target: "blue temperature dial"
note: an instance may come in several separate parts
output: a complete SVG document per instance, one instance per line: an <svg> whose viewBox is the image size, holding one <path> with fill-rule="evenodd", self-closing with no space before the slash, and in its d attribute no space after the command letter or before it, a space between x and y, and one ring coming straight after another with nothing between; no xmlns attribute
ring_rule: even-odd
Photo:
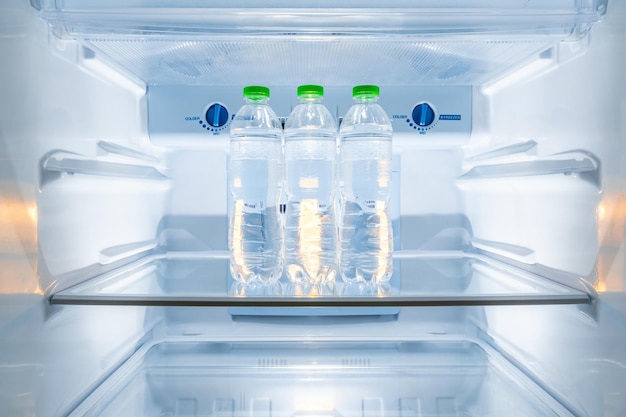
<svg viewBox="0 0 626 417"><path fill-rule="evenodd" d="M228 122L229 118L229 114L227 108L221 104L215 103L208 107L205 116L206 121L208 125L216 128L224 126Z"/></svg>
<svg viewBox="0 0 626 417"><path fill-rule="evenodd" d="M435 112L431 106L427 103L420 103L413 108L412 114L412 118L414 122L417 126L424 127L431 125L435 120Z"/></svg>

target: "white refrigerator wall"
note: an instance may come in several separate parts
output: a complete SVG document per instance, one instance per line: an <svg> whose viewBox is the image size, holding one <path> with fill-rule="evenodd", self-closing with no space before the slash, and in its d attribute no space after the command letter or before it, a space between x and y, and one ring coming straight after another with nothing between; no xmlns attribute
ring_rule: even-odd
<svg viewBox="0 0 626 417"><path fill-rule="evenodd" d="M402 244L411 249L454 248L470 245L492 255L512 259L530 269L539 267L564 274L562 280L574 287L586 288L597 297L591 306L529 306L418 308L402 310L396 320L352 318L330 324L330 320L233 319L226 309L175 309L139 307L49 306L48 292L65 287L160 245L178 243L183 250L223 250L225 197L203 195L203 189L224 190L226 156L221 149L163 149L150 144L145 86L111 71L102 62L85 58L85 51L76 42L54 38L25 1L9 0L0 5L0 183L0 416L64 416L146 340L181 338L217 340L381 340L460 335L490 343L578 416L618 416L626 414L626 324L624 253L626 162L626 83L621 73L626 63L626 1L612 1L605 21L595 27L588 41L566 43L543 58L549 71L522 71L493 83L473 87L472 137L466 147L452 149L409 145L401 152L401 182L404 192L399 205L412 215L405 222ZM561 160L591 163L590 169L565 175L526 176L493 174L489 179L472 175L472 168L495 173L489 166L501 165L519 170L536 168L536 161L548 160L557 171ZM457 220L435 240L419 228L437 221L442 213ZM107 175L63 175L71 167L86 167ZM207 230L206 220L213 219L218 235ZM120 173L120 163L134 168Z"/></svg>
<svg viewBox="0 0 626 417"><path fill-rule="evenodd" d="M44 155L55 150L88 154L96 154L95 142L102 139L138 143L146 139L143 97L140 89L97 78L81 69L70 59L78 53L76 44L59 42L49 37L46 25L35 17L28 3L23 1L6 1L0 7L0 53L3 57L0 78L0 241L0 416L57 415L105 373L113 368L134 349L136 342L145 335L144 308L50 310L45 293L53 284L50 273L63 273L92 264L100 248L122 244L129 241L154 239L155 227L136 227L154 209L160 218L159 199L154 191L125 183L92 184L59 192L65 207L55 201L43 199L48 211L42 214L39 165ZM42 234L48 215L62 222L49 225L52 229ZM120 226L112 229L109 225L112 220Z"/></svg>
<svg viewBox="0 0 626 417"><path fill-rule="evenodd" d="M548 385L562 386L565 395L590 415L614 416L625 413L623 386L626 376L622 366L611 367L608 362L624 364L624 326L620 318L624 311L624 225L624 161L626 157L626 86L620 72L626 63L624 23L626 9L623 2L613 2L605 20L595 28L588 42L561 45L562 52L552 58L564 61L548 73L522 80L503 81L485 89L489 102L482 107L487 116L483 119L475 113L475 119L490 121L484 126L488 147L496 143L537 141L537 153L554 153L584 150L593 154L600 162L602 187L592 187L592 181L578 185L576 190L564 183L554 188L546 181L533 182L532 190L510 181L489 189L476 186L469 203L479 208L476 216L471 216L476 238L481 238L477 225L485 221L491 225L484 231L494 240L537 249L533 259L544 265L570 272L585 279L600 295L590 310L568 311L546 308L529 309L504 307L485 310L490 336L525 367L533 368Z"/></svg>
<svg viewBox="0 0 626 417"><path fill-rule="evenodd" d="M474 107L476 146L488 148L531 140L537 143L535 152L552 154L582 150L592 153L600 163L601 187L593 186L593 179L575 185L562 182L556 187L546 179L524 184L510 180L489 187L473 186L469 189L466 209L472 222L475 238L507 243L535 249L531 259L541 264L573 273L587 281L600 294L591 309L566 311L548 307L532 309L502 307L485 309L488 334L524 367L532 368L548 386L559 387L575 408L592 415L617 416L625 413L623 387L626 376L622 365L612 367L609 363L624 364L624 326L621 317L624 312L624 243L625 223L624 200L624 161L626 157L626 85L621 73L626 61L624 23L626 8L623 2L612 2L605 20L592 31L588 42L564 44L551 59L564 62L546 73L532 74L524 79L506 79L484 88L485 100ZM522 262L531 255L524 252Z"/></svg>

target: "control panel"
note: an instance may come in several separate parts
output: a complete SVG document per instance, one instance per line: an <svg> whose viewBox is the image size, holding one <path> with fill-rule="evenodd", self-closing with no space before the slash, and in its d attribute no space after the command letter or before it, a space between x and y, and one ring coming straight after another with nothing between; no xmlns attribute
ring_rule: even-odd
<svg viewBox="0 0 626 417"><path fill-rule="evenodd" d="M221 143L229 137L229 126L236 112L243 105L242 86L177 86L155 85L148 88L148 127L151 140L158 145L178 147L189 146L209 146ZM379 103L391 118L394 130L394 138L412 146L459 146L468 142L471 131L471 113L472 91L470 86L412 86L408 87L381 86ZM323 101L339 122L353 103L350 87L326 87ZM279 117L286 118L297 103L296 86L270 86L270 104Z"/></svg>

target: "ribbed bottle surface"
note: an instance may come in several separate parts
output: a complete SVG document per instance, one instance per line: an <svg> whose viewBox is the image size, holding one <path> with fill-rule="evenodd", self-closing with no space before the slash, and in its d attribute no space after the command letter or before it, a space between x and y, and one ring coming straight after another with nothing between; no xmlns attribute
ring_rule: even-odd
<svg viewBox="0 0 626 417"><path fill-rule="evenodd" d="M393 250L393 234L389 208L391 194L392 156L392 127L389 117L377 102L379 90L355 87L354 104L345 115L340 130L340 171L341 211L339 232L340 252L340 272L343 280L349 283L383 284L389 281L393 272L392 254Z"/></svg>
<svg viewBox="0 0 626 417"><path fill-rule="evenodd" d="M287 201L285 221L285 270L291 283L305 288L316 287L304 292L319 291L320 287L334 283L336 274L337 245L336 218L335 214L336 180L337 128L333 117L322 103L322 87L312 86L300 86L299 91L299 103L290 114L285 125L285 181Z"/></svg>
<svg viewBox="0 0 626 417"><path fill-rule="evenodd" d="M231 123L230 134L229 189L231 200L228 214L229 220L230 273L235 281L246 284L255 283L273 283L280 279L283 265L282 258L283 231L279 210L279 198L283 181L282 172L282 128L277 116L268 104L269 90L259 87L246 87L244 91L245 103L237 113Z"/></svg>

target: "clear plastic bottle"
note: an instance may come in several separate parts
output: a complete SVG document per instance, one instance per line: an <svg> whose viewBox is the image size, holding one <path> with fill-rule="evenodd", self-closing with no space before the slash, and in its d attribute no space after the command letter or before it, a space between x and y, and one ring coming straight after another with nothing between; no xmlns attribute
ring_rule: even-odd
<svg viewBox="0 0 626 417"><path fill-rule="evenodd" d="M282 272L282 224L279 211L279 198L283 181L282 172L282 128L278 117L268 104L269 98L269 88L260 86L246 86L243 91L245 103L238 111L231 123L230 134L230 157L228 182L231 201L228 214L229 218L229 229L230 271L234 280L244 284L259 283L264 284L273 283L280 279Z"/></svg>
<svg viewBox="0 0 626 417"><path fill-rule="evenodd" d="M324 87L312 85L304 85L297 88L299 103L293 110L285 123L285 156L286 172L285 177L287 200L285 234L285 266L287 275L293 284L307 286L314 286L310 291L317 291L335 282L337 263L337 235L335 209L336 183L337 130L334 118L322 103Z"/></svg>
<svg viewBox="0 0 626 417"><path fill-rule="evenodd" d="M340 270L343 280L349 283L364 283L375 286L388 282L393 272L392 254L393 250L393 236L389 207L391 193L392 157L392 127L389 117L377 102L379 95L379 87L370 85L354 86L353 93L354 104L347 112L340 127L340 172L341 214L339 234L340 246Z"/></svg>

